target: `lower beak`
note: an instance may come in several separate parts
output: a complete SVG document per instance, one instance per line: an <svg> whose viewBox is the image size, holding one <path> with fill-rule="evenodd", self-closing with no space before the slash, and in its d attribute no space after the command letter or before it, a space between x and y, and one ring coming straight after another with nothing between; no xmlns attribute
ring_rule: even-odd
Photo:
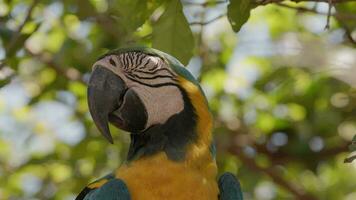
<svg viewBox="0 0 356 200"><path fill-rule="evenodd" d="M124 82L120 77L104 67L100 66L97 66L92 73L91 77L89 81L88 92L88 98L89 110L96 125L99 130L106 139L111 143L113 143L113 141L108 124L109 122L109 115L120 107L121 102L120 100L124 94L126 90L126 86Z"/></svg>

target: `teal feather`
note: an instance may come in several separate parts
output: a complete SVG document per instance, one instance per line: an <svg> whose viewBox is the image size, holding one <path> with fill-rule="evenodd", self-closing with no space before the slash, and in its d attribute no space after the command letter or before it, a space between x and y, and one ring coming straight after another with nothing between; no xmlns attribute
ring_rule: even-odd
<svg viewBox="0 0 356 200"><path fill-rule="evenodd" d="M104 177L99 179L93 183L106 179L108 181L100 187L98 188L93 188L85 187L81 192L76 198L75 200L130 200L130 195L128 189L126 185L122 180L118 179L115 178L113 174L109 174Z"/></svg>
<svg viewBox="0 0 356 200"><path fill-rule="evenodd" d="M216 148L215 141L213 141L210 146L209 149L211 154L214 159L216 159Z"/></svg>
<svg viewBox="0 0 356 200"><path fill-rule="evenodd" d="M227 173L229 172L225 173L219 178L219 188L220 192L219 196L219 200L243 200L243 195L239 181L236 178L232 173Z"/></svg>
<svg viewBox="0 0 356 200"><path fill-rule="evenodd" d="M92 191L85 196L84 200L130 200L130 197L129 192L126 185L122 180L116 179L111 179L102 186L99 188Z"/></svg>

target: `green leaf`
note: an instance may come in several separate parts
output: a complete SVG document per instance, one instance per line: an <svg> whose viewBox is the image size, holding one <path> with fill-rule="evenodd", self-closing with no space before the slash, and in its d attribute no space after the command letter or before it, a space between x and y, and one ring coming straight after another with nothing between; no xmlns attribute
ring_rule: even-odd
<svg viewBox="0 0 356 200"><path fill-rule="evenodd" d="M0 79L0 88L1 88L8 84L11 80L10 78L5 78L7 79Z"/></svg>
<svg viewBox="0 0 356 200"><path fill-rule="evenodd" d="M350 145L349 146L349 150L352 152L356 151L356 136L355 134L352 140ZM356 155L352 155L354 156L351 156L345 159L344 162L345 163L350 163L354 161L355 159L356 161Z"/></svg>
<svg viewBox="0 0 356 200"><path fill-rule="evenodd" d="M241 28L248 20L250 16L250 12L254 7L253 2L250 0L231 0L229 5L228 6L228 11L227 16L228 14L228 19L232 27L235 32L238 32Z"/></svg>
<svg viewBox="0 0 356 200"><path fill-rule="evenodd" d="M351 15L355 13L356 13L356 2L343 2L345 3L335 5L335 8L338 13L341 13L346 15ZM343 19L342 21L349 29L353 29L356 28L356 20L349 20ZM340 21L342 19L341 17Z"/></svg>
<svg viewBox="0 0 356 200"><path fill-rule="evenodd" d="M167 6L165 11L153 27L153 47L175 56L177 59L185 65L187 65L189 61L193 54L194 42L194 38L188 23L184 15L182 10L182 6L179 0L172 0Z"/></svg>
<svg viewBox="0 0 356 200"><path fill-rule="evenodd" d="M349 149L351 152L356 151L356 134L353 138L351 145L349 145Z"/></svg>
<svg viewBox="0 0 356 200"><path fill-rule="evenodd" d="M11 37L14 33L15 32L11 30L4 26L0 26L0 38L2 39L2 43L3 41L5 45L7 45L11 38Z"/></svg>
<svg viewBox="0 0 356 200"><path fill-rule="evenodd" d="M162 4L162 0L143 1L139 0L120 0L115 3L116 5L115 7L119 15L118 19L120 23L128 32L132 32L134 31L142 25L143 25L146 20L150 17L152 13L158 6Z"/></svg>
<svg viewBox="0 0 356 200"><path fill-rule="evenodd" d="M90 1L84 0L80 0L76 1L78 8L77 15L79 19L83 20L89 18L87 17L95 16L96 14L96 10L92 3Z"/></svg>

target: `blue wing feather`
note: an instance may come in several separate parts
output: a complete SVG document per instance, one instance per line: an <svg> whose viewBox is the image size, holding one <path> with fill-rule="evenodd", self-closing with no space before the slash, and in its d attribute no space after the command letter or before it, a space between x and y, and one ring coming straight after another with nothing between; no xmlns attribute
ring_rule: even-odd
<svg viewBox="0 0 356 200"><path fill-rule="evenodd" d="M99 188L91 191L85 196L84 200L130 200L130 197L129 192L126 185L122 180L116 179L112 179Z"/></svg>
<svg viewBox="0 0 356 200"><path fill-rule="evenodd" d="M77 196L76 200L130 200L130 195L127 187L125 183L121 180L120 180L109 175L103 178L108 179L108 181L100 187L98 188L91 188L87 187L83 189L81 193Z"/></svg>
<svg viewBox="0 0 356 200"><path fill-rule="evenodd" d="M220 192L219 196L219 200L243 200L243 195L239 181L236 178L233 174L229 173L224 173L219 179L219 188Z"/></svg>

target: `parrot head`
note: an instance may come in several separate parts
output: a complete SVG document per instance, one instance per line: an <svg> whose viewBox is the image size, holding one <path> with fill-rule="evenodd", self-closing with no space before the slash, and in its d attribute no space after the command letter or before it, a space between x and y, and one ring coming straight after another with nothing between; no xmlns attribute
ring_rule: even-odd
<svg viewBox="0 0 356 200"><path fill-rule="evenodd" d="M184 127L195 123L200 109L191 100L199 98L200 107L204 106L204 110L208 111L208 108L205 97L198 83L188 71L184 68L182 64L173 57L165 53L151 48L141 47L135 48L126 48L113 51L106 54L101 57L94 63L88 89L88 100L90 112L97 127L109 142L113 143L108 124L109 122L118 128L136 134L141 134L145 132L156 125L161 125L176 120L175 127L181 126ZM184 119L183 121L176 121Z"/></svg>

